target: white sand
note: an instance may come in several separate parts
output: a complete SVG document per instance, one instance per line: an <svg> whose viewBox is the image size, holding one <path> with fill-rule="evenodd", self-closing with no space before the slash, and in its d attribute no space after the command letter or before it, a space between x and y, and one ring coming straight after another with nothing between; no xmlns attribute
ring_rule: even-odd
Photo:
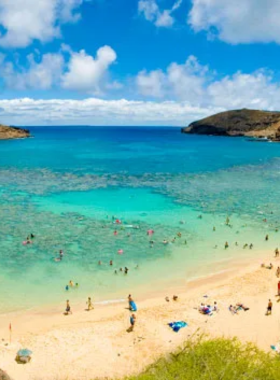
<svg viewBox="0 0 280 380"><path fill-rule="evenodd" d="M191 283L186 283L186 289L176 290L180 300L176 302L172 301L173 290L152 299L148 299L138 302L137 323L134 331L128 334L130 312L126 310L127 304L119 304L95 307L93 311L85 312L85 300L80 305L72 305L73 314L68 316L62 315L65 305L61 305L61 309L53 308L51 310L37 311L5 315L0 315L0 340L0 362L0 368L6 371L15 380L92 380L96 378L117 377L139 372L161 355L176 349L181 343L193 334L205 332L213 336L237 336L243 341L251 341L265 350L269 350L271 344L275 344L280 338L280 306L277 302L277 287L276 268L272 270L261 269L259 261L253 265L240 268L233 273L225 273ZM28 365L19 365L14 360L18 349L27 347L33 351L32 360ZM212 316L201 315L195 308L202 302L212 304L217 300L220 311ZM241 302L251 307L248 312L240 311L238 315L231 315L227 306ZM183 328L179 333L175 333L168 327L167 322L183 320L189 324L188 328ZM274 304L272 316L265 316L266 307L270 297ZM12 344L5 346L9 341L9 322L12 322ZM280 259L269 259L267 262L273 262L277 268ZM171 298L169 303L165 301L164 294ZM209 298L202 298L207 293ZM138 295L133 295L136 302Z"/></svg>

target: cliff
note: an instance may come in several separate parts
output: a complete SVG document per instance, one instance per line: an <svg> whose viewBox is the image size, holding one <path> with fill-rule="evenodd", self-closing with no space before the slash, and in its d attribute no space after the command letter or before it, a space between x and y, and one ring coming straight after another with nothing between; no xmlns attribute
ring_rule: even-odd
<svg viewBox="0 0 280 380"><path fill-rule="evenodd" d="M280 112L273 112L243 109L241 110L237 110L229 111L217 114L192 123L187 127L182 129L182 133L197 134L223 136L246 136L262 138L267 138L274 141L280 141Z"/></svg>
<svg viewBox="0 0 280 380"><path fill-rule="evenodd" d="M15 127L11 127L3 125L0 125L0 140L11 139L25 138L30 137L30 133L27 129L23 129Z"/></svg>

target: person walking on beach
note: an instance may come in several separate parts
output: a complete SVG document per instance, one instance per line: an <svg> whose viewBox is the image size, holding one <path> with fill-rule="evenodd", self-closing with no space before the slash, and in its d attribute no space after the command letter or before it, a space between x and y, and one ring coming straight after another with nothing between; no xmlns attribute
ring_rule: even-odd
<svg viewBox="0 0 280 380"><path fill-rule="evenodd" d="M130 329L129 327L128 332L132 332L134 329L136 322L136 315L134 314L133 313L130 317Z"/></svg>
<svg viewBox="0 0 280 380"><path fill-rule="evenodd" d="M270 298L269 300L267 308L267 312L266 315L271 315L272 314L272 310L273 304Z"/></svg>
<svg viewBox="0 0 280 380"><path fill-rule="evenodd" d="M279 250L277 247L275 250L275 257L279 257Z"/></svg>
<svg viewBox="0 0 280 380"><path fill-rule="evenodd" d="M69 315L71 313L72 315L70 304L68 299L66 302L66 306L65 315Z"/></svg>
<svg viewBox="0 0 280 380"><path fill-rule="evenodd" d="M277 278L279 278L280 274L280 267L278 266L276 273Z"/></svg>
<svg viewBox="0 0 280 380"><path fill-rule="evenodd" d="M87 310L89 311L94 309L93 305L92 304L91 297L88 297L87 306L88 304L88 309Z"/></svg>
<svg viewBox="0 0 280 380"><path fill-rule="evenodd" d="M280 298L280 281L278 281L278 295Z"/></svg>

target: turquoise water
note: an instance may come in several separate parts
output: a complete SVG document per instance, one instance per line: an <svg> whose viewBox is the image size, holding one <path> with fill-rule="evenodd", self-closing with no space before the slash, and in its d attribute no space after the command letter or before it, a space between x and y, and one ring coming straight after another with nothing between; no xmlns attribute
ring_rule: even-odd
<svg viewBox="0 0 280 380"><path fill-rule="evenodd" d="M233 259L239 260L258 256L263 249L273 250L280 245L278 229L280 225L280 144L250 142L245 139L183 135L178 128L141 128L33 127L33 139L0 142L0 216L1 220L0 239L0 312L29 308L47 304L63 303L65 299L78 300L91 296L97 301L125 298L128 292L138 294L161 290L173 285L181 285L194 278L225 269ZM65 286L71 280L79 283L79 288L65 292ZM32 244L25 246L21 244L31 232L36 236ZM53 261L61 248L65 252L62 262ZM245 243L254 243L252 250L242 248ZM130 270L127 275L118 270L125 267ZM112 224L116 217L122 221L121 225ZM156 231L152 237L146 236L149 229ZM230 217L230 227L225 225L226 216ZM229 241L229 249L224 249L225 241ZM269 242L263 239L269 233ZM121 248L123 255L117 254Z"/></svg>

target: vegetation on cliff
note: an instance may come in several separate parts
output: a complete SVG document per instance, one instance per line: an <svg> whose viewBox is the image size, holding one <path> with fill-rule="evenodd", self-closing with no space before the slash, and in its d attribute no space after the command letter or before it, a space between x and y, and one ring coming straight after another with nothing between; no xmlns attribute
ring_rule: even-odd
<svg viewBox="0 0 280 380"><path fill-rule="evenodd" d="M181 129L183 133L196 134L235 136L246 136L262 138L264 137L276 141L280 141L280 112L273 112L243 109L241 110L236 110L224 112L217 114L192 123L186 128Z"/></svg>

